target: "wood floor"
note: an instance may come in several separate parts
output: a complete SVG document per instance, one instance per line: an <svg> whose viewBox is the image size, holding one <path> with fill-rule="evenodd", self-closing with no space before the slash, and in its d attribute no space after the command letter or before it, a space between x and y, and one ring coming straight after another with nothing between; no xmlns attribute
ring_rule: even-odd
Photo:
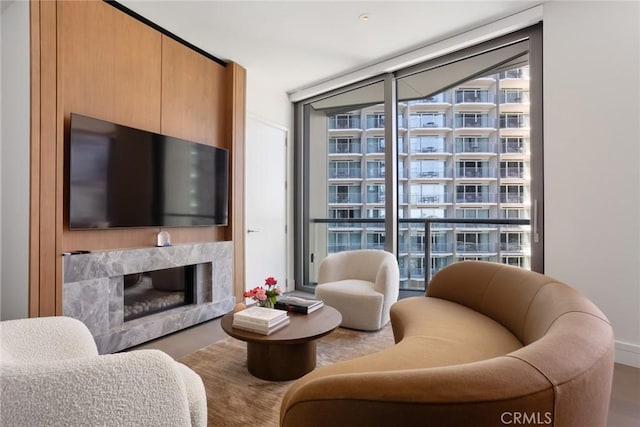
<svg viewBox="0 0 640 427"><path fill-rule="evenodd" d="M640 427L640 369L615 363L614 371L613 386L607 427ZM163 350L176 359L209 345L227 336L221 328L219 319L215 319L139 346L134 349L150 348Z"/></svg>

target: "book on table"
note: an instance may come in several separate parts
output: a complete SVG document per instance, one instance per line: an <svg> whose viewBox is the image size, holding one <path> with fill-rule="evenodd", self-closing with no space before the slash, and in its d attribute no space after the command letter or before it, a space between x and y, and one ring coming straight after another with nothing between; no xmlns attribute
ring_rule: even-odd
<svg viewBox="0 0 640 427"><path fill-rule="evenodd" d="M277 309L297 313L308 314L313 312L323 307L324 303L322 300L314 299L292 296L283 296L276 302L274 307Z"/></svg>
<svg viewBox="0 0 640 427"><path fill-rule="evenodd" d="M287 313L284 313L280 310L256 306L253 306L234 313L233 318L234 323L237 321L241 321L244 323L249 323L268 328L280 322L285 318L287 318Z"/></svg>
<svg viewBox="0 0 640 427"><path fill-rule="evenodd" d="M269 326L259 324L251 322L247 322L241 319L234 319L232 325L235 328L244 330L264 335L268 335L287 326L290 322L289 316L286 316L280 320L276 323Z"/></svg>

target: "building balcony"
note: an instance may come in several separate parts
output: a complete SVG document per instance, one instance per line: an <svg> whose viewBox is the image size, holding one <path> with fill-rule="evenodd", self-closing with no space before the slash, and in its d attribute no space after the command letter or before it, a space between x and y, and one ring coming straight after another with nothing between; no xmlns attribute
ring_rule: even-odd
<svg viewBox="0 0 640 427"><path fill-rule="evenodd" d="M381 168L377 168L375 169L368 169L367 172L367 178L370 179L384 179L386 174L385 170Z"/></svg>
<svg viewBox="0 0 640 427"><path fill-rule="evenodd" d="M328 126L329 130L361 130L361 121L360 117L354 117L330 117L328 121Z"/></svg>
<svg viewBox="0 0 640 427"><path fill-rule="evenodd" d="M360 243L354 243L356 244L351 243L353 244L329 244L328 247L328 251L329 253L333 253L352 250L357 250L362 249L362 244Z"/></svg>
<svg viewBox="0 0 640 427"><path fill-rule="evenodd" d="M528 67L514 69L499 73L499 80L506 79L518 79L529 80L530 76Z"/></svg>
<svg viewBox="0 0 640 427"><path fill-rule="evenodd" d="M528 246L521 243L507 243L504 242L500 243L500 250L501 252L505 252L519 254L524 254Z"/></svg>
<svg viewBox="0 0 640 427"><path fill-rule="evenodd" d="M347 170L339 169L329 169L329 179L362 179L362 169L351 169Z"/></svg>
<svg viewBox="0 0 640 427"><path fill-rule="evenodd" d="M409 198L411 204L416 205L434 205L446 203L451 203L451 194L439 194L437 195L410 195Z"/></svg>
<svg viewBox="0 0 640 427"><path fill-rule="evenodd" d="M379 119L368 119L366 125L366 129L384 129L385 125L385 121L383 117Z"/></svg>
<svg viewBox="0 0 640 427"><path fill-rule="evenodd" d="M444 170L438 171L411 171L411 179L425 179L427 180L432 179L451 178L452 172Z"/></svg>
<svg viewBox="0 0 640 427"><path fill-rule="evenodd" d="M465 103L489 103L494 104L495 102L487 90L469 91L471 90L461 90L457 91L456 90L455 99L456 104Z"/></svg>
<svg viewBox="0 0 640 427"><path fill-rule="evenodd" d="M500 129L526 129L530 128L530 121L528 116L521 116L501 116L499 120L499 125Z"/></svg>
<svg viewBox="0 0 640 427"><path fill-rule="evenodd" d="M486 231L497 230L497 225L489 224L480 224L468 223L465 223L461 224L456 224L456 228L459 229L463 229L471 231L472 230L481 230Z"/></svg>
<svg viewBox="0 0 640 427"><path fill-rule="evenodd" d="M424 144L422 145L412 145L410 151L410 155L420 155L443 154L448 154L448 155L452 154L452 144L446 144L428 145Z"/></svg>
<svg viewBox="0 0 640 427"><path fill-rule="evenodd" d="M457 168L457 178L495 178L495 168L487 167L476 168L470 167L463 168Z"/></svg>
<svg viewBox="0 0 640 427"><path fill-rule="evenodd" d="M491 243L483 243L461 242L457 242L456 247L456 251L458 254L465 253L482 253L480 254L496 253L495 244Z"/></svg>
<svg viewBox="0 0 640 427"><path fill-rule="evenodd" d="M456 153L460 154L467 153L471 153L475 154L482 153L489 153L493 154L496 153L496 144L484 141L479 142L474 142L456 143Z"/></svg>
<svg viewBox="0 0 640 427"><path fill-rule="evenodd" d="M329 155L355 155L362 156L362 144L358 143L353 143L349 144L329 144Z"/></svg>
<svg viewBox="0 0 640 427"><path fill-rule="evenodd" d="M500 177L505 179L509 178L516 179L523 179L529 175L525 175L525 172L523 168L513 167L508 167L506 168L500 168Z"/></svg>
<svg viewBox="0 0 640 427"><path fill-rule="evenodd" d="M368 204L384 204L385 202L385 196L383 195L372 194L368 194L366 199Z"/></svg>
<svg viewBox="0 0 640 427"><path fill-rule="evenodd" d="M521 194L509 194L501 193L500 196L500 201L501 203L514 204L523 204L525 199L525 196Z"/></svg>
<svg viewBox="0 0 640 427"><path fill-rule="evenodd" d="M342 223L328 223L327 227L328 227L329 231L337 231L345 229L349 229L350 231L354 231L354 229L359 229L360 231L363 227L363 225L359 223L344 223L340 222Z"/></svg>
<svg viewBox="0 0 640 427"><path fill-rule="evenodd" d="M458 128L479 129L486 128L495 128L495 123L486 116L485 116L475 118L471 117L455 117L455 127Z"/></svg>
<svg viewBox="0 0 640 427"><path fill-rule="evenodd" d="M528 142L520 141L511 141L507 142L500 142L500 154L514 154L529 155L530 151L530 145Z"/></svg>
<svg viewBox="0 0 640 427"><path fill-rule="evenodd" d="M420 99L408 101L407 104L411 106L418 106L424 104L450 104L451 102L449 94L450 93L444 92L431 96Z"/></svg>
<svg viewBox="0 0 640 427"><path fill-rule="evenodd" d="M461 204L468 203L472 204L481 203L485 204L492 203L496 203L496 193L464 193L462 194L456 194L456 202Z"/></svg>
<svg viewBox="0 0 640 427"><path fill-rule="evenodd" d="M446 124L446 119L442 118L443 119L429 119L411 118L409 122L410 129L425 129L442 128L446 128L451 127Z"/></svg>
<svg viewBox="0 0 640 427"><path fill-rule="evenodd" d="M518 91L520 92L513 91L507 91L509 92L502 91L499 96L499 100L501 104L530 104L530 96L528 91Z"/></svg>
<svg viewBox="0 0 640 427"><path fill-rule="evenodd" d="M333 204L362 204L362 198L360 194L354 194L350 195L342 194L330 194L328 203Z"/></svg>

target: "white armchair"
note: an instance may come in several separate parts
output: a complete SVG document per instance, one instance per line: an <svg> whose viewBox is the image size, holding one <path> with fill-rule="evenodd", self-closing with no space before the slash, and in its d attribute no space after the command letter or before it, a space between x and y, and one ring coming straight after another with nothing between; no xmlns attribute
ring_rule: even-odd
<svg viewBox="0 0 640 427"><path fill-rule="evenodd" d="M343 320L341 326L354 329L365 330L378 330L389 322L389 311L392 304L397 301L399 290L399 271L397 261L393 254L380 250L355 250L331 254L323 259L319 267L318 278L318 284L315 291L315 297L340 311Z"/></svg>
<svg viewBox="0 0 640 427"><path fill-rule="evenodd" d="M68 317L45 317L0 322L0 420L10 420L9 424L16 427L59 426L69 427L74 426L207 426L206 394L201 378L194 372L159 350L142 350L99 356L92 335L82 322Z"/></svg>

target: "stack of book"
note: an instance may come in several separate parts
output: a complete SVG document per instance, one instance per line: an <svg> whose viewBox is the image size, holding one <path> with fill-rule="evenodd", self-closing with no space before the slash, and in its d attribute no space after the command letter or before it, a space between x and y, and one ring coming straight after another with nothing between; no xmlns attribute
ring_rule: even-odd
<svg viewBox="0 0 640 427"><path fill-rule="evenodd" d="M283 296L274 304L276 309L288 311L296 313L308 314L313 312L321 308L324 304L322 300L313 299L291 296Z"/></svg>
<svg viewBox="0 0 640 427"><path fill-rule="evenodd" d="M234 313L232 327L264 335L268 335L284 327L289 324L290 320L287 313L280 310L255 306L253 306L238 312Z"/></svg>

